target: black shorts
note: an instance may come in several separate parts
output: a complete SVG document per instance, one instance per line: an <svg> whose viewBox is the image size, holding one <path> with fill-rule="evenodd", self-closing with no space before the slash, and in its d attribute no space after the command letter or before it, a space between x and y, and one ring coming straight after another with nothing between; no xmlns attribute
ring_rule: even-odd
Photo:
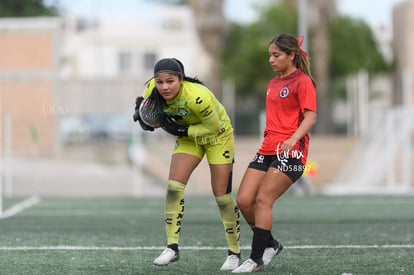
<svg viewBox="0 0 414 275"><path fill-rule="evenodd" d="M306 166L302 163L300 159L296 158L290 158L292 157L287 158L282 155L262 155L257 153L252 161L249 163L248 168L250 168L262 171L267 172L269 167L273 167L279 170L285 174L294 182L298 180L303 174L305 170Z"/></svg>

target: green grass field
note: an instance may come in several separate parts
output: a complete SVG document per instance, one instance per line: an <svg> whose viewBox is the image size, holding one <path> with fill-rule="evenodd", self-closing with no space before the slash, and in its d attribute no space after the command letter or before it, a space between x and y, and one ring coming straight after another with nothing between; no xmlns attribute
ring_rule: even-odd
<svg viewBox="0 0 414 275"><path fill-rule="evenodd" d="M0 274L188 274L222 274L219 269L226 256L225 240L216 205L212 197L188 197L186 199L186 210L182 227L180 261L164 267L153 266L152 261L163 250L165 243L163 216L163 198L65 199L44 198L37 204L13 216L0 220ZM284 274L414 274L414 196L358 196L326 197L322 196L300 197L288 193L274 205L274 234L285 246L285 250L273 260L273 268L266 273ZM243 219L241 230L242 259L249 257L252 233ZM7 199L4 209L19 201Z"/></svg>

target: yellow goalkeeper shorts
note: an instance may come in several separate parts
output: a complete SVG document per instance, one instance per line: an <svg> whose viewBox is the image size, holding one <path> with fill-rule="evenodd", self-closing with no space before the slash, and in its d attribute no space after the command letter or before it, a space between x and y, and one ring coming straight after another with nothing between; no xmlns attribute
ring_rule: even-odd
<svg viewBox="0 0 414 275"><path fill-rule="evenodd" d="M173 154L181 153L188 154L195 156L201 159L206 155L208 164L224 164L233 163L234 159L234 137L232 129L231 132L225 132L219 135L213 135L194 138L190 137L177 137L175 145L173 152Z"/></svg>

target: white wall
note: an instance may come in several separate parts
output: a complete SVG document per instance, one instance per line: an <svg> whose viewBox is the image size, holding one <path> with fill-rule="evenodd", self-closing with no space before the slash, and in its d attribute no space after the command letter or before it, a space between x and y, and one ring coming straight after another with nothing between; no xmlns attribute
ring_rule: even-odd
<svg viewBox="0 0 414 275"><path fill-rule="evenodd" d="M143 66L143 58L145 54L151 53L155 54L157 60L164 57L176 57L184 63L187 75L196 75L201 78L208 72L210 64L209 57L202 47L197 35L191 10L184 6L160 7L153 15L151 20L131 19L120 19L91 23L89 28L80 31L76 29L76 18L68 17L64 36L63 51L65 63L61 71L61 76L66 79L75 78L85 79L102 78L135 78L145 82L152 74L152 68L146 70ZM122 52L127 52L131 54L132 69L130 73L120 73L118 63L118 55Z"/></svg>

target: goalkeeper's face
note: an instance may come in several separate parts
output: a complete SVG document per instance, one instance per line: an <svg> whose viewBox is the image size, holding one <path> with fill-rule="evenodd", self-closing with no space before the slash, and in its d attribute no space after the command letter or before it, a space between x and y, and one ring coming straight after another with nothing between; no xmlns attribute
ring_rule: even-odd
<svg viewBox="0 0 414 275"><path fill-rule="evenodd" d="M156 75L155 80L156 88L161 95L165 100L170 100L175 98L178 94L181 88L182 79L177 75L172 73L165 72L161 72Z"/></svg>

